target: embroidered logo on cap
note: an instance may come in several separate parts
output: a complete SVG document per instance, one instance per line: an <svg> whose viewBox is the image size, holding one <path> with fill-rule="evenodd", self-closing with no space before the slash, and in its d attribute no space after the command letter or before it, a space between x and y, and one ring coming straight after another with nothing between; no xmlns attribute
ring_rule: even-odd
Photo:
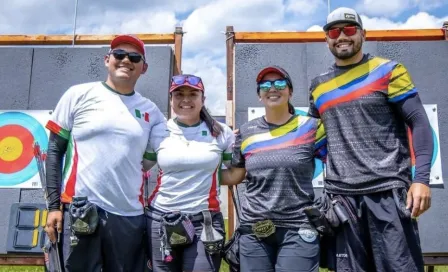
<svg viewBox="0 0 448 272"><path fill-rule="evenodd" d="M356 16L352 14L346 13L344 15L345 19L354 20L356 20Z"/></svg>

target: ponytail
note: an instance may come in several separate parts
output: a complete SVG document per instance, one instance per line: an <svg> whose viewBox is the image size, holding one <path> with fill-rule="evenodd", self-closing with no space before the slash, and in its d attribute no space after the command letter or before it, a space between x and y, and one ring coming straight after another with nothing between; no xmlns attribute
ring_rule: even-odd
<svg viewBox="0 0 448 272"><path fill-rule="evenodd" d="M288 101L288 112L293 115L295 114L295 109L293 105L292 106L291 102Z"/></svg>
<svg viewBox="0 0 448 272"><path fill-rule="evenodd" d="M205 122L207 127L210 131L213 137L217 137L218 136L222 133L223 129L219 123L211 116L205 107L206 106L202 106L200 113L200 119Z"/></svg>

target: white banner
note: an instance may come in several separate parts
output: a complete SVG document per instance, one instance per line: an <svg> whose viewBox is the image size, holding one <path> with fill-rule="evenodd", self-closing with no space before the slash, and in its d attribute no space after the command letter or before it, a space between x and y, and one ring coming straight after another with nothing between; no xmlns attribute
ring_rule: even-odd
<svg viewBox="0 0 448 272"><path fill-rule="evenodd" d="M438 121L437 108L437 104L428 104L423 106L424 107L429 119L431 126L433 134L434 145L433 156L431 164L430 185L438 186L443 185L441 160ZM324 165L320 160L316 159L316 169L314 175L313 182L313 186L316 188L323 187L323 177ZM248 107L248 121L249 121L255 118L263 116L265 113L264 107ZM304 115L307 115L308 107L296 107L296 113ZM414 164L413 166L413 172L414 170Z"/></svg>
<svg viewBox="0 0 448 272"><path fill-rule="evenodd" d="M49 132L45 126L51 115L51 110L42 110L14 111L0 111L0 188L41 188L41 184L33 149L34 142L38 142L43 153L46 154Z"/></svg>

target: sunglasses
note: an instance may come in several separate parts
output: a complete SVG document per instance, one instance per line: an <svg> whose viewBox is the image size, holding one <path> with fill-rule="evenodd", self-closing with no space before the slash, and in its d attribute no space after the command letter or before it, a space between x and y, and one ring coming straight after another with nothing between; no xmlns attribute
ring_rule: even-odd
<svg viewBox="0 0 448 272"><path fill-rule="evenodd" d="M144 57L140 54L135 52L128 52L124 50L120 49L115 49L110 52L114 57L116 59L121 61L122 60L126 57L128 57L129 61L130 61L133 63L138 63L143 59L144 61Z"/></svg>
<svg viewBox="0 0 448 272"><path fill-rule="evenodd" d="M180 85L186 83L184 82L188 82L191 85L197 86L200 82L202 82L201 78L191 75L178 75L172 77L172 83L174 83L176 85Z"/></svg>
<svg viewBox="0 0 448 272"><path fill-rule="evenodd" d="M346 36L352 36L356 34L358 29L358 27L356 26L345 26L343 27L338 27L332 28L328 30L327 35L330 39L335 39L339 37L342 31Z"/></svg>
<svg viewBox="0 0 448 272"><path fill-rule="evenodd" d="M277 79L279 80L269 81L270 80L261 81L258 85L259 89L264 92L266 92L270 91L270 90L273 85L275 89L279 91L282 90L284 90L288 84L287 80L285 79Z"/></svg>

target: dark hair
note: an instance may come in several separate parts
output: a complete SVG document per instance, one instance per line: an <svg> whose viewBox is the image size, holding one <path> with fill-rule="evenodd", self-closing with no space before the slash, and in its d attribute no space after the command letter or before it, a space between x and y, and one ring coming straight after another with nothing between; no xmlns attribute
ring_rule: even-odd
<svg viewBox="0 0 448 272"><path fill-rule="evenodd" d="M206 106L202 106L200 113L200 119L205 122L207 127L210 131L213 137L218 137L223 131L223 129L221 125L213 118L205 107Z"/></svg>
<svg viewBox="0 0 448 272"><path fill-rule="evenodd" d="M288 102L288 112L293 115L295 114L295 109L293 105L292 106L291 102Z"/></svg>

